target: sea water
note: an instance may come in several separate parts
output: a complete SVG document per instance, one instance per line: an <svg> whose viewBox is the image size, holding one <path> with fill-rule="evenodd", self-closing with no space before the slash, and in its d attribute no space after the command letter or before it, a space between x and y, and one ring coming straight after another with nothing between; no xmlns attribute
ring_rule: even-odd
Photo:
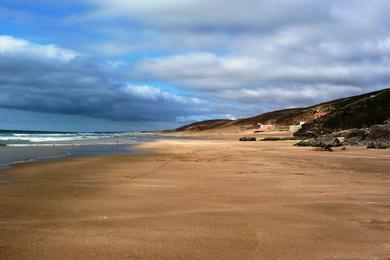
<svg viewBox="0 0 390 260"><path fill-rule="evenodd" d="M81 132L77 133L71 132L50 132L26 131L0 130L0 167L6 167L18 163L52 159L70 156L85 156L94 155L117 154L139 153L140 152L131 148L141 142L146 142L154 140L157 136L138 132Z"/></svg>

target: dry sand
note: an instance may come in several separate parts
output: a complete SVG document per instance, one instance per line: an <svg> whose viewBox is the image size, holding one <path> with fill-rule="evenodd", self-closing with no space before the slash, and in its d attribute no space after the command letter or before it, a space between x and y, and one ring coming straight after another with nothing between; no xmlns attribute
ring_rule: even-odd
<svg viewBox="0 0 390 260"><path fill-rule="evenodd" d="M39 163L24 164L1 172L14 183L0 186L0 259L281 259L390 259L390 150L368 150L364 148L349 148L345 151L319 152L309 148L292 148L292 142L239 142L235 140L178 140L162 141L141 145L152 154L77 158Z"/></svg>

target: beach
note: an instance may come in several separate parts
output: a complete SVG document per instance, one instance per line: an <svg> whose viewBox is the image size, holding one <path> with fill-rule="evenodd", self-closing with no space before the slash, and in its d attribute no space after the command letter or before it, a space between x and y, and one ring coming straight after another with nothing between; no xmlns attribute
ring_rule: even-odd
<svg viewBox="0 0 390 260"><path fill-rule="evenodd" d="M361 147L347 147L346 151L335 147L333 152L317 151L313 148L300 148L292 146L296 141L264 142L238 142L238 136L204 136L200 139L176 140L160 140L138 145L144 154L91 156L22 164L1 170L0 176L10 182L0 186L0 259L390 259L390 150L374 150Z"/></svg>

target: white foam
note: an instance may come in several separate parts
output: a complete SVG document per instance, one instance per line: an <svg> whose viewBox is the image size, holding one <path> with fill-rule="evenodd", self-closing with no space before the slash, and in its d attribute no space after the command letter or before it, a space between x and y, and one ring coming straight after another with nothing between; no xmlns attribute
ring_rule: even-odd
<svg viewBox="0 0 390 260"><path fill-rule="evenodd" d="M16 131L14 132L0 132L0 144L5 144L8 146L20 147L37 146L67 146L90 145L106 145L129 144L137 143L138 136L144 136L145 134L138 132L110 133L93 133L89 132L71 133L53 133L31 132L20 132Z"/></svg>

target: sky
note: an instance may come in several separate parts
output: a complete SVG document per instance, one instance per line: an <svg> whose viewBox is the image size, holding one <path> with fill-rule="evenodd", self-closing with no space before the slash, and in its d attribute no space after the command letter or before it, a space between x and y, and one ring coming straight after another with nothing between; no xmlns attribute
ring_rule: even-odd
<svg viewBox="0 0 390 260"><path fill-rule="evenodd" d="M67 131L113 131L165 129L196 121L217 118L232 119L256 115L271 110L305 106L332 99L388 88L390 82L390 0L255 0L70 0L65 1L45 0L0 0L0 129L60 130Z"/></svg>

